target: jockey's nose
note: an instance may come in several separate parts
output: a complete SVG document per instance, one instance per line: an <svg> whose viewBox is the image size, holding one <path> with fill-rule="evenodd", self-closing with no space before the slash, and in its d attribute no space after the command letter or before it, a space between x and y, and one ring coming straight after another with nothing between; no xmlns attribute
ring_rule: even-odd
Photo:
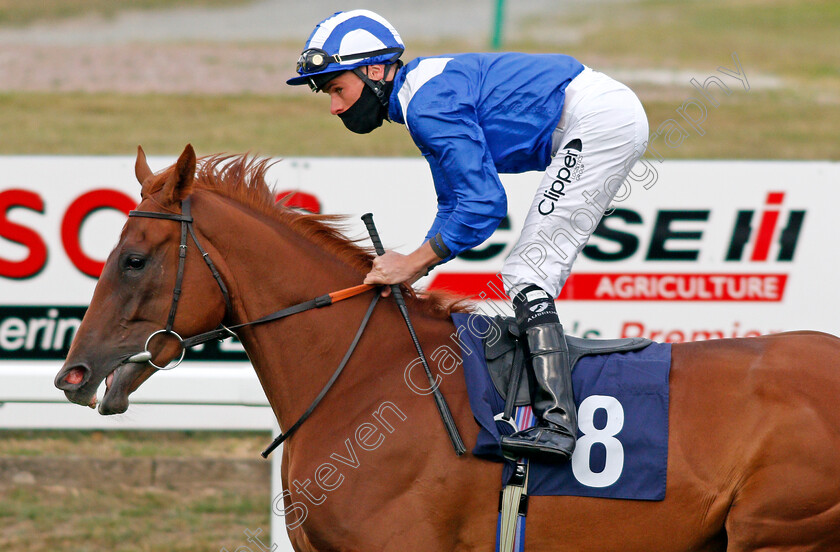
<svg viewBox="0 0 840 552"><path fill-rule="evenodd" d="M332 115L338 115L346 111L347 107L343 101L336 94L331 97L331 103L330 110Z"/></svg>

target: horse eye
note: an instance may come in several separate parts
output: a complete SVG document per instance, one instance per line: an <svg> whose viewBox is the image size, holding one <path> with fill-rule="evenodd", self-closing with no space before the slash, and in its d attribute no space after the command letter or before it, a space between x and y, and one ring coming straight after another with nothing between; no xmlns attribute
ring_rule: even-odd
<svg viewBox="0 0 840 552"><path fill-rule="evenodd" d="M143 257L138 255L131 255L126 258L125 263L126 268L133 270L140 270L144 268L147 260Z"/></svg>

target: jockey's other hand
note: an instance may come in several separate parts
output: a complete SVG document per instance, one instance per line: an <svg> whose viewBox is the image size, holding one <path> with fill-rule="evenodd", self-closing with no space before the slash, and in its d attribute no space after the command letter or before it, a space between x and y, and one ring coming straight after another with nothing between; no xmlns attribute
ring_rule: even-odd
<svg viewBox="0 0 840 552"><path fill-rule="evenodd" d="M418 268L414 266L409 256L401 254L391 250L387 250L385 254L374 258L371 271L366 276L364 280L364 284L401 284L413 279L418 272ZM383 289L383 296L387 296L390 292L390 288Z"/></svg>

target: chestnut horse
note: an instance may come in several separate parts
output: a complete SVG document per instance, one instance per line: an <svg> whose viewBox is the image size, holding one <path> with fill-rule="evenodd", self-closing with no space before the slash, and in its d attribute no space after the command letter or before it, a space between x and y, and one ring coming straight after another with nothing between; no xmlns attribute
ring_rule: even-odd
<svg viewBox="0 0 840 552"><path fill-rule="evenodd" d="M666 496L661 502L570 497L530 497L526 549L532 551L840 551L840 339L811 331L778 335L673 345L670 378L670 423ZM430 397L417 394L404 380L405 368L417 355L393 299L382 298L344 372L309 419L284 446L282 481L292 503L286 511L291 541L297 551L488 551L494 548L502 465L466 455L456 457ZM340 235L330 217L301 214L275 204L263 178L268 164L250 157L197 159L189 145L173 167L154 175L139 149L135 173L143 188L139 210L178 214L189 196L196 235L230 294L229 308L218 282L191 243L184 262L182 295L172 329L184 337L251 320L318 295L360 284L370 265L371 254ZM148 336L163 327L171 307L179 259L180 223L132 216L107 261L89 308L55 383L73 403L90 404L103 378L107 389L99 407L102 414L120 413L128 408L128 396L157 370L149 363L126 360L143 349ZM281 321L243 327L238 332L281 427L288 428L311 403L347 351L375 291L370 291L328 307L310 310ZM417 334L427 352L452 341L451 307L441 297L408 297L408 306ZM470 411L465 382L459 372L442 377L441 387L469 449L479 431ZM177 339L152 339L153 362L160 366L181 353Z"/></svg>

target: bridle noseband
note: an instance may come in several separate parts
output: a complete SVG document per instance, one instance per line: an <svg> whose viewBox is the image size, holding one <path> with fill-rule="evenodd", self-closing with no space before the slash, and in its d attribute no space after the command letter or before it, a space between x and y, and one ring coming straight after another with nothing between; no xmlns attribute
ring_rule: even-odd
<svg viewBox="0 0 840 552"><path fill-rule="evenodd" d="M222 340L237 335L233 330L243 327L281 319L311 309L324 307L376 288L376 286L364 284L322 295L275 312L252 321L229 326L221 324L219 328L185 339L173 330L178 304L182 290L187 248L187 235L191 236L218 285L223 295L227 314L232 312L229 292L220 275L205 249L201 246L193 227L194 220L190 211L190 197L181 201L182 214L131 210L128 216L150 218L174 221L181 223L178 267L172 302L164 329L154 331L146 340L143 351L127 357L122 363L140 363L147 362L159 370L171 370L183 361L186 349L213 340ZM337 369L307 410L286 432L278 436L262 454L265 458L296 430L311 414L326 394L345 367L357 345L367 325L380 294L375 292L373 297L354 338ZM159 334L170 335L178 340L181 347L180 358L170 361L164 368L153 363L149 345L152 339Z"/></svg>

